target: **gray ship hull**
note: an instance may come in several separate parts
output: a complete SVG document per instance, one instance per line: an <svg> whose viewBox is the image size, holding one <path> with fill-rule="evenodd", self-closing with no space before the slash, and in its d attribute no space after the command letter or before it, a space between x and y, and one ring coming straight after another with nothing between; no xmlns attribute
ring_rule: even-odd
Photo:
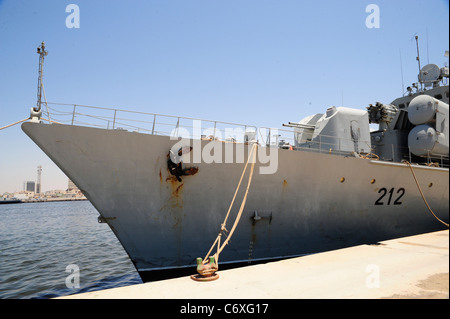
<svg viewBox="0 0 450 319"><path fill-rule="evenodd" d="M142 277L149 272L178 270L187 267L193 273L196 258L204 256L217 236L244 167L244 163L197 163L198 171L194 176L181 176L181 182L169 173L167 163L169 150L177 142L168 137L117 130L108 130L87 127L27 122L21 125L23 130L61 169L82 191L114 232ZM361 244L372 244L382 240L440 230L444 228L428 211L408 166L401 163L385 162L326 153L275 149L278 154L278 168L275 174L259 174L258 169L265 165L257 161L253 178L243 215L229 244L220 255L221 264L245 263L314 253ZM437 216L448 223L449 217L449 169L414 165L414 170L425 197ZM235 208L227 224L230 230L236 212ZM242 202L243 191L236 198L236 207ZM202 147L210 142L202 141Z"/></svg>

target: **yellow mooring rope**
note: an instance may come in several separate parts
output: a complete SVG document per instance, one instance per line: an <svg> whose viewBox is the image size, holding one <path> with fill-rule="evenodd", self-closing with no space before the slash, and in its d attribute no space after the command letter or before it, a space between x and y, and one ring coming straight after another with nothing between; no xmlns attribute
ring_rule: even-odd
<svg viewBox="0 0 450 319"><path fill-rule="evenodd" d="M17 124L19 124L26 121L30 119L31 118L28 118L21 120L5 126L4 127L0 127L0 130L7 129L5 128L11 127ZM59 122L48 119L42 118L40 119L51 123L62 124Z"/></svg>
<svg viewBox="0 0 450 319"><path fill-rule="evenodd" d="M251 151L249 155L240 179L235 192L224 221L221 225L221 229L216 239L212 245L205 258L203 259L204 263L208 263L208 258L217 242L217 252L214 254L215 262L218 263L219 254L220 254L231 238L238 224L245 206L246 201L250 185L252 180L256 158L256 154L257 144L255 143L252 147ZM246 191L239 210L232 228L224 243L221 246L220 241L223 232L228 231L225 227L226 223L238 192L240 188L241 183L245 174L250 158L251 160L251 167L247 185Z"/></svg>
<svg viewBox="0 0 450 319"><path fill-rule="evenodd" d="M412 173L412 174L423 200L427 207L430 212L436 219L447 227L449 227L449 225L450 224L446 223L437 217L430 207L422 191L415 174L411 164L408 161L404 160L403 162L408 165Z"/></svg>
<svg viewBox="0 0 450 319"><path fill-rule="evenodd" d="M0 130L2 130L15 125L23 122L29 120L29 118L27 118L22 120L21 120L11 124L5 126L0 128Z"/></svg>

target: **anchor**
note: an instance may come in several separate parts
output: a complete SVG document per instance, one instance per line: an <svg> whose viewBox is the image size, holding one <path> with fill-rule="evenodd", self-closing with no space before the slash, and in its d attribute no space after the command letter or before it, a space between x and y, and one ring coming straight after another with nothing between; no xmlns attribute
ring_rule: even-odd
<svg viewBox="0 0 450 319"><path fill-rule="evenodd" d="M178 150L177 155L177 156L173 154L172 150L169 151L167 165L170 173L176 177L179 182L182 182L180 176L184 176L195 175L198 171L198 167L183 168L183 164L181 160L181 156L184 154L189 153L192 149L193 148L189 146L187 147L183 147ZM175 162L172 160L174 158Z"/></svg>

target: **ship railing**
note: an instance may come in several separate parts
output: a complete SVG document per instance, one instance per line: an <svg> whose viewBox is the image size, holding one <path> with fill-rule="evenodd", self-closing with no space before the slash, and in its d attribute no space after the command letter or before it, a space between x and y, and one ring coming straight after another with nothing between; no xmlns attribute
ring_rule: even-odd
<svg viewBox="0 0 450 319"><path fill-rule="evenodd" d="M270 147L278 147L284 149L308 151L326 153L337 155L347 155L359 156L370 159L394 162L401 162L405 160L411 163L430 166L435 166L449 168L449 156L433 155L429 153L423 156L417 156L411 153L409 147L403 147L393 144L387 147L390 151L386 151L381 154L374 145L367 141L356 141L350 138L340 138L335 136L321 135L314 136L311 132L301 128L283 129L263 128L258 128L258 132L260 144Z"/></svg>
<svg viewBox="0 0 450 319"><path fill-rule="evenodd" d="M290 145L295 145L294 138L295 130L267 128L221 121L217 121L144 112L124 110L116 108L48 102L48 114L44 114L53 121L62 124L85 126L115 130L124 130L159 135L178 137L187 137L196 139L217 140L239 142L257 142L263 146L286 148ZM318 136L315 141L310 141L300 147L313 150L326 151L332 149L335 153L341 151L341 143L344 144L344 139L337 139L332 136Z"/></svg>
<svg viewBox="0 0 450 319"><path fill-rule="evenodd" d="M247 135L257 131L257 127L250 125L220 121L207 120L203 119L168 115L154 113L124 110L123 109L103 107L74 104L56 103L48 102L48 114L43 115L48 117L54 122L63 124L85 126L114 130L121 130L158 135L199 139L218 140L226 140L236 142L244 142Z"/></svg>
<svg viewBox="0 0 450 319"><path fill-rule="evenodd" d="M345 155L356 152L357 153L363 152L367 153L371 153L371 147L369 142L361 140L356 141L350 138L344 138L327 135L313 135L312 132L304 132L304 129L299 128L291 129L276 129L264 127L259 128L259 139L264 146L277 147L285 149L298 150L306 150L336 154Z"/></svg>
<svg viewBox="0 0 450 319"><path fill-rule="evenodd" d="M377 159L384 161L393 162L399 162L408 161L409 163L421 165L432 166L447 168L449 167L449 156L432 154L429 152L424 151L425 155L420 156L414 155L411 151L409 147L403 147L391 144L386 147L387 151L379 152L375 146L372 147L372 153L377 154Z"/></svg>
<svg viewBox="0 0 450 319"><path fill-rule="evenodd" d="M413 164L417 164L421 165L442 167L447 168L449 167L449 155L443 155L431 154L429 151L423 150L424 155L420 156L414 155L411 151L409 147L405 146L400 146L392 144L388 144L383 146L383 150L378 150L376 146L372 146L372 153L377 154L378 159L380 160L392 162L400 162L407 161Z"/></svg>
<svg viewBox="0 0 450 319"><path fill-rule="evenodd" d="M431 154L428 150L427 155L417 156L411 153L411 152L408 147L408 156L403 155L403 160L407 160L411 163L421 164L423 165L440 167L449 168L449 156L441 155L435 155Z"/></svg>
<svg viewBox="0 0 450 319"><path fill-rule="evenodd" d="M297 128L285 129L279 129L263 127L258 128L251 125L176 116L144 112L132 111L115 108L48 102L48 112L43 116L54 122L71 125L86 126L114 130L124 130L149 134L198 139L229 141L238 143L247 142L257 142L262 146L296 150L304 150L314 152L324 152L337 155L346 155L357 154L386 161L400 162L407 159L410 163L419 163L427 165L438 163L440 167L448 167L449 157L445 156L436 157L430 155L419 157L413 155L408 149L392 145L391 150L382 156L368 142L360 141L356 143L353 139L340 138L333 136L322 135L314 136L309 132ZM303 134L302 140L299 142L299 134ZM355 144L355 149L351 148Z"/></svg>

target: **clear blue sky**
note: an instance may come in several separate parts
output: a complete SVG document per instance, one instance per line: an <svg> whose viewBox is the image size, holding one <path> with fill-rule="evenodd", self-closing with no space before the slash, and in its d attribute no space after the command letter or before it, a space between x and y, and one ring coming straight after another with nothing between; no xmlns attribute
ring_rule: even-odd
<svg viewBox="0 0 450 319"><path fill-rule="evenodd" d="M388 103L402 94L402 81L400 69L400 50L402 55L405 86L417 80L417 67L414 35L419 35L422 66L429 62L442 66L446 60L443 52L449 49L449 0L412 1L345 0L337 1L263 0L144 0L123 1L86 0L0 0L0 127L28 117L30 108L36 104L38 57L35 48L44 40L49 53L45 61L44 79L47 101L116 107L134 110L251 124L258 126L277 127L289 121L298 121L308 115L325 111L327 107L341 105L363 109L369 104L378 101ZM21 130L18 125L0 132L0 192L21 190L23 181L36 179L36 166L43 165L43 190L67 188L67 178ZM78 4L80 11L80 28L67 28L65 22L68 15L65 10L69 3ZM380 28L367 28L365 23L367 15L366 6L372 3L378 5L380 12Z"/></svg>

